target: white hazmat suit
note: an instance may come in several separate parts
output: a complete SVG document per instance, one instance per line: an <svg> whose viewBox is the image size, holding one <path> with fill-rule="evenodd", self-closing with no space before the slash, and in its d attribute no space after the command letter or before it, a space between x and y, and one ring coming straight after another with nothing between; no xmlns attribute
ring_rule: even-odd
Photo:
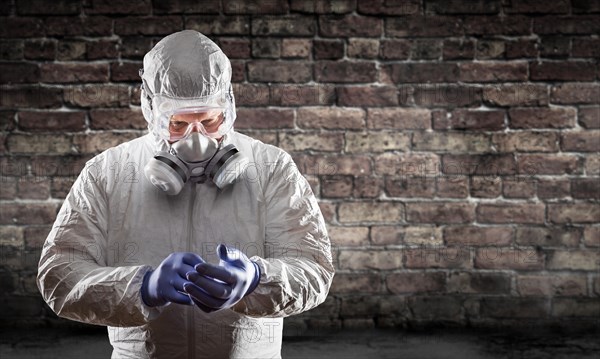
<svg viewBox="0 0 600 359"><path fill-rule="evenodd" d="M231 130L223 138L223 144L234 144L249 162L234 183L222 189L209 182L201 184L187 182L178 195L168 195L154 186L143 174L143 167L151 160L161 140L156 118L145 109L144 116L149 122L150 134L107 150L87 163L65 200L44 246L40 261L37 282L45 301L61 317L88 323L107 326L114 358L280 358L283 318L314 308L325 300L334 274L330 244L322 215L307 181L299 174L290 156L281 150ZM140 290L145 274L157 266L172 252L194 252L208 262L217 263L215 249L220 242L239 248L261 269L260 281L256 289L233 307L208 314L193 305L170 304L158 307L147 307L142 300ZM213 42L195 31L183 31L164 38L145 58L143 78L152 92L174 98L210 96L224 87L203 88L198 81L208 80L230 87L230 63ZM232 125L235 114L233 98L227 95L229 116Z"/></svg>

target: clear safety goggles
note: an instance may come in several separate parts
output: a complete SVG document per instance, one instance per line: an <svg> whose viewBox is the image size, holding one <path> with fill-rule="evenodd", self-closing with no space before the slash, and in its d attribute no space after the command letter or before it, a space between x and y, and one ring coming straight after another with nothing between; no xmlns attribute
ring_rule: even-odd
<svg viewBox="0 0 600 359"><path fill-rule="evenodd" d="M178 110L171 115L168 125L169 137L169 141L177 141L187 137L194 132L198 132L208 137L215 138L219 138L223 136L222 128L224 124L224 116L222 108L208 107L198 107L194 108L186 108Z"/></svg>

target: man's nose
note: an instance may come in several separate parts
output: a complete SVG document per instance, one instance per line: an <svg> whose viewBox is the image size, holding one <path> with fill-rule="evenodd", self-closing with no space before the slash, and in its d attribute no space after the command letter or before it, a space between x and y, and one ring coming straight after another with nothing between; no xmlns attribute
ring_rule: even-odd
<svg viewBox="0 0 600 359"><path fill-rule="evenodd" d="M201 122L194 122L189 124L190 128L191 126L191 132L202 132L203 128L203 124L202 126Z"/></svg>

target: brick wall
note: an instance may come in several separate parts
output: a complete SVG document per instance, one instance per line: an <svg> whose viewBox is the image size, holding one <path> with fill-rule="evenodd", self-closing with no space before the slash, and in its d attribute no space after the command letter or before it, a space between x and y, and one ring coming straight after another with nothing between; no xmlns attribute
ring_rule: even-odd
<svg viewBox="0 0 600 359"><path fill-rule="evenodd" d="M599 273L600 221L600 83L600 2L596 0L501 0L478 1L456 0L349 0L189 1L15 0L0 4L0 80L1 84L0 141L2 191L0 197L0 304L0 321L40 324L55 320L40 298L34 281L39 251L62 201L85 161L104 149L143 134L146 126L139 109L138 74L142 57L161 37L181 29L197 29L219 43L232 62L238 108L237 129L289 151L314 188L329 226L337 272L329 299L318 309L286 321L291 328L385 327L436 324L468 325L553 324L565 327L596 323L600 313L600 277Z"/></svg>

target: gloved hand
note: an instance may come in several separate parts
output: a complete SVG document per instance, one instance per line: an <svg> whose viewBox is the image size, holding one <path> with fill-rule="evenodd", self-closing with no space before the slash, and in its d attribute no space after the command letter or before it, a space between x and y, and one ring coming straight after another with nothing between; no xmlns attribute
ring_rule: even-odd
<svg viewBox="0 0 600 359"><path fill-rule="evenodd" d="M154 270L147 273L144 277L141 289L141 295L145 304L151 307L164 305L170 302L189 305L193 304L192 300L183 290L185 281L187 283L186 274L191 271L195 271L194 266L205 261L201 257L193 253L177 252L171 254L163 260L161 264Z"/></svg>
<svg viewBox="0 0 600 359"><path fill-rule="evenodd" d="M257 264L249 260L247 256L242 252L234 248L228 248L225 244L220 244L217 248L217 253L220 259L219 265L215 265L204 262L196 265L195 272L188 273L187 278L190 282L184 284L183 289L198 306L205 311L212 311L231 307L241 300L244 296L250 294L258 285L260 278L260 269Z"/></svg>

